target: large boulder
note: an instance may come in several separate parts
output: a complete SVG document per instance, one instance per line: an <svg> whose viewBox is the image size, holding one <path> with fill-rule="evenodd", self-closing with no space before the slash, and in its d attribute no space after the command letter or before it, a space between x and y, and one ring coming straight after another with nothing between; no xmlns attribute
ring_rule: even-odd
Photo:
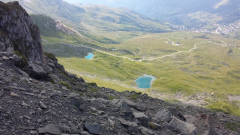
<svg viewBox="0 0 240 135"><path fill-rule="evenodd" d="M163 121L170 122L173 118L174 115L175 117L184 121L186 121L186 118L181 114L180 110L176 108L169 107L167 108L162 110L157 113L155 119L161 120Z"/></svg>
<svg viewBox="0 0 240 135"><path fill-rule="evenodd" d="M144 114L145 113L139 112L133 112L134 119L135 117L140 123L142 125L146 127L150 126L149 125L149 117Z"/></svg>
<svg viewBox="0 0 240 135"><path fill-rule="evenodd" d="M183 133L185 135L195 135L197 134L197 130L195 126L193 124L186 122L183 121L179 119L174 116L173 115L173 119L172 119L167 127L167 128L171 130L176 131L179 133Z"/></svg>
<svg viewBox="0 0 240 135"><path fill-rule="evenodd" d="M103 127L99 125L88 124L84 124L84 130L87 131L92 134L97 135L101 135L103 131Z"/></svg>
<svg viewBox="0 0 240 135"><path fill-rule="evenodd" d="M102 111L106 110L106 106L98 99L91 99L90 102L90 106L91 106L97 109L98 110L104 110Z"/></svg>
<svg viewBox="0 0 240 135"><path fill-rule="evenodd" d="M131 109L127 104L128 103L123 102L122 105L122 110L124 114L125 119L131 119L133 115L133 113Z"/></svg>
<svg viewBox="0 0 240 135"><path fill-rule="evenodd" d="M50 124L48 125L47 126L43 128L39 128L38 132L39 132L40 135L50 134L53 135L61 135L61 131L59 130L60 129L55 126L51 124Z"/></svg>
<svg viewBox="0 0 240 135"><path fill-rule="evenodd" d="M141 105L136 105L138 104L122 96L121 99L128 104L128 106L135 109L139 111L142 111L143 112L147 110L147 108Z"/></svg>

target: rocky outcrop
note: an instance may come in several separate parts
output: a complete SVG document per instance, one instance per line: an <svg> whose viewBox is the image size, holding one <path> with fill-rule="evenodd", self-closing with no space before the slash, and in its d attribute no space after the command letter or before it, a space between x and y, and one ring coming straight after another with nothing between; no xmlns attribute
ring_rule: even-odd
<svg viewBox="0 0 240 135"><path fill-rule="evenodd" d="M9 56L15 54L10 58L14 60L14 64L18 67L25 73L34 78L38 79L47 80L50 78L49 73L53 70L55 66L51 63L47 64L49 58L45 57L41 43L41 39L39 29L37 25L33 24L31 17L27 13L19 4L17 1L13 2L6 3L0 2L0 52L5 52L1 55Z"/></svg>
<svg viewBox="0 0 240 135"><path fill-rule="evenodd" d="M6 51L7 49L17 51L26 56L28 60L33 61L42 62L40 63L45 63L45 60L43 51L41 43L41 39L38 26L34 25L30 17L25 10L21 7L17 1L16 2L12 2L6 3L0 2L0 47L0 51Z"/></svg>
<svg viewBox="0 0 240 135"><path fill-rule="evenodd" d="M85 40L86 41L92 42L91 41L87 39L81 34L76 30L72 28L67 27L67 26L62 23L60 23L62 22L58 20L54 20L57 30L62 31L67 34L72 35L78 36L79 37Z"/></svg>

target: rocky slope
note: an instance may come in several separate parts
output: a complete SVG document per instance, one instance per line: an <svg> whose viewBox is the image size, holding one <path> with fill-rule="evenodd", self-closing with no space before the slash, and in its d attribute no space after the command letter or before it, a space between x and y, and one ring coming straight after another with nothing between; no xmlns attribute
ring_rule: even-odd
<svg viewBox="0 0 240 135"><path fill-rule="evenodd" d="M0 2L0 9L1 11L0 18L9 18L0 20L0 24L6 26L1 28L1 35L5 35L0 37L2 51L0 54L0 119L0 135L7 135L13 134L20 135L30 134L31 135L74 135L87 135L91 134L98 135L126 135L130 134L135 135L173 135L177 134L186 135L238 135L240 118L236 116L231 116L220 112L216 113L207 109L189 105L179 104L172 104L158 99L152 98L145 94L127 91L120 93L114 90L107 88L101 88L92 83L87 83L81 78L66 72L63 67L58 63L56 58L52 54L42 53L41 45L39 37L33 35L40 35L37 26L33 25L30 18L25 11L19 6L18 2L9 3L5 4ZM38 77L34 76L25 68L30 66L38 74L42 69L46 72L47 76ZM25 59L28 66L22 66L17 63L23 59L26 52ZM13 42L16 36L24 36L19 38L20 42L18 45ZM5 23L8 19L18 22L19 23ZM35 45L31 37L39 42ZM19 53L13 53L10 49L19 51ZM33 27L35 31L27 31ZM35 56L43 56L35 58ZM23 47L28 44L26 48Z"/></svg>
<svg viewBox="0 0 240 135"><path fill-rule="evenodd" d="M67 26L61 22L62 21L52 19L52 18L45 15L32 14L30 16L35 24L38 26L39 26L41 35L48 37L64 38L64 36L73 36L77 38L81 38L85 40L86 41L90 41L87 39L81 34L76 30Z"/></svg>

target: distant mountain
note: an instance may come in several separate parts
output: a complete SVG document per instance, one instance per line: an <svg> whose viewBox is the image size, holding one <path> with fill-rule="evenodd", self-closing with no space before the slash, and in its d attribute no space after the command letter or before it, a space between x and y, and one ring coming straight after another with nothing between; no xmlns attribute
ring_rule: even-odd
<svg viewBox="0 0 240 135"><path fill-rule="evenodd" d="M74 28L82 31L96 33L100 31L133 31L156 32L163 32L171 30L170 26L161 21L147 17L127 8L112 8L107 6L99 5L87 5L81 6L81 4L75 5L70 4L61 0L18 0L20 3L28 12L38 14L44 14L56 20L61 20L65 24ZM2 0L6 2L11 0Z"/></svg>
<svg viewBox="0 0 240 135"><path fill-rule="evenodd" d="M200 27L208 25L208 22L201 20L206 19L211 20L211 23L216 23L225 24L232 23L238 20L240 20L240 16L238 15L240 7L240 0L176 0L152 0L148 1L144 0L130 0L132 1L124 0L92 0L84 1L86 0L81 0L81 4L85 4L89 3L94 4L103 4L114 7L124 7L129 8L149 17L150 17L166 21L172 24L179 25L184 25L190 28L196 27ZM201 11L202 11L208 14L216 15L222 18L221 20L215 20L211 17L207 18L201 16L205 16L205 15L194 17L188 15Z"/></svg>

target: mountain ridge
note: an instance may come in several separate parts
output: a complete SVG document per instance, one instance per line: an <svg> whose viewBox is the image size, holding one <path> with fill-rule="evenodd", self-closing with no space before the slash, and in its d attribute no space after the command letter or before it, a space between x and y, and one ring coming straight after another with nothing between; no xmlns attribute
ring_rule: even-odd
<svg viewBox="0 0 240 135"><path fill-rule="evenodd" d="M209 1L205 0L203 1L193 0L195 1L189 0L181 0L176 2L164 0L162 1L152 0L151 2L147 2L143 0L137 0L129 2L127 1L121 1L119 0L112 3L105 0L101 0L99 1L81 1L83 5L89 3L94 4L103 4L114 7L125 7L129 8L149 17L150 17L158 19L168 22L175 25L183 25L187 27L188 28L198 28L199 22L200 21L201 22L201 20L192 19L186 16L189 15L187 14L194 13L200 11L209 12L207 13L214 14L219 14L223 19L222 21L218 21L219 24L227 24L235 22L235 21L240 19L240 18L236 17L236 15L239 9L239 1L235 0L230 0L227 4L223 5L222 5L218 8L213 8L223 0L215 0ZM132 4L134 3L139 3L136 5ZM187 19L192 21L184 21L187 20ZM207 18L210 20L213 18ZM199 23L203 25L204 23ZM195 23L197 24L195 26L194 23ZM188 24L191 22L192 24Z"/></svg>

